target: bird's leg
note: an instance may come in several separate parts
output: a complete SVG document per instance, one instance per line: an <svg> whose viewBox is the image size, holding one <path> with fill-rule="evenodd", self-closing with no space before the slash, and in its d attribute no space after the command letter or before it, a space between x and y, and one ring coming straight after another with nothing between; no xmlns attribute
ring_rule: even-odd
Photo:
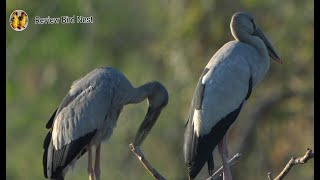
<svg viewBox="0 0 320 180"><path fill-rule="evenodd" d="M95 172L96 180L100 180L101 173L100 166L100 154L101 144L100 144L96 146L96 150L95 165L94 170Z"/></svg>
<svg viewBox="0 0 320 180"><path fill-rule="evenodd" d="M220 142L219 141L218 147L220 155L222 159L223 165L223 180L232 180L232 178L230 168L228 162L228 157L227 140L227 136L226 134Z"/></svg>
<svg viewBox="0 0 320 180"><path fill-rule="evenodd" d="M92 148L91 143L88 147L88 169L87 169L89 177L89 180L94 180L94 171L92 167Z"/></svg>
<svg viewBox="0 0 320 180"><path fill-rule="evenodd" d="M224 150L224 155L225 153L227 160L229 157L229 152L227 146L228 132L224 135L224 136L222 140L223 142L223 147L225 147Z"/></svg>

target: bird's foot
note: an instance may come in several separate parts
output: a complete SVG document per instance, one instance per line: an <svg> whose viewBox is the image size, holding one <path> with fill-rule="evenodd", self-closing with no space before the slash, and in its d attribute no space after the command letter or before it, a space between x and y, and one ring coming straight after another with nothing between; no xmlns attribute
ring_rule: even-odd
<svg viewBox="0 0 320 180"><path fill-rule="evenodd" d="M223 180L232 180L232 176L231 173L230 168L227 162L225 163L223 163Z"/></svg>
<svg viewBox="0 0 320 180"><path fill-rule="evenodd" d="M232 180L232 178L231 173L226 173L224 170L223 176L223 180Z"/></svg>
<svg viewBox="0 0 320 180"><path fill-rule="evenodd" d="M95 172L92 168L90 169L88 169L89 180L94 180Z"/></svg>
<svg viewBox="0 0 320 180"><path fill-rule="evenodd" d="M223 165L223 180L232 180L232 177L230 167L228 163L228 159L226 154L221 154Z"/></svg>
<svg viewBox="0 0 320 180"><path fill-rule="evenodd" d="M95 174L96 180L100 180L101 175L101 171L100 168L95 168Z"/></svg>

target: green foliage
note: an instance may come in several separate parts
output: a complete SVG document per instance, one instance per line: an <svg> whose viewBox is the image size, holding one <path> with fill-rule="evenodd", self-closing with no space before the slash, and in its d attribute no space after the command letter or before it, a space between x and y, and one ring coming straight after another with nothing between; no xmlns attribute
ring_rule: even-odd
<svg viewBox="0 0 320 180"><path fill-rule="evenodd" d="M135 87L150 80L158 80L166 86L169 92L169 102L142 148L150 162L168 179L186 179L186 172L182 152L184 128L193 92L202 70L213 54L225 43L233 39L229 29L229 24L232 14L237 11L245 11L253 14L257 22L271 40L284 63L280 65L273 63L266 78L254 91L238 120L231 128L229 146L231 154L236 153L235 147L239 145L238 137L246 125L250 109L257 106L263 96L274 92L292 90L296 95L274 106L257 126L251 139L250 147L246 147L241 162L232 168L235 179L267 179L267 172L278 173L291 156L298 156L303 154L306 147L313 148L314 88L314 70L313 65L314 55L313 44L314 34L313 1L300 1L296 0L272 1L245 0L238 2L228 0L206 1L189 1L185 0L167 1L150 1L146 0L130 1L123 0L117 1L35 1L27 3L23 1L15 2L7 1L7 20L14 9L25 9L30 19L28 28L21 32L15 32L7 25L6 117L6 153L7 157L6 172L7 179L15 180L22 179L43 179L42 158L42 143L47 132L45 124L68 90L72 82L99 66L112 66L124 73ZM128 148L148 107L145 102L138 105L130 105L124 108L111 139L102 145L102 179L152 179ZM64 15L94 16L94 24L34 25L34 17L57 17ZM307 164L293 169L287 179L313 179L313 160ZM67 174L67 179L87 179L87 157L83 156L74 169ZM197 179L203 179L208 175L205 167ZM220 165L220 157L215 155L216 166Z"/></svg>

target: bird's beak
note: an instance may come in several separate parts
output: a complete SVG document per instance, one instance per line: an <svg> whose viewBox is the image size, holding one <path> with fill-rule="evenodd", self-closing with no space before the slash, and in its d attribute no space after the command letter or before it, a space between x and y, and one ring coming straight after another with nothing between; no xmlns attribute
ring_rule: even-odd
<svg viewBox="0 0 320 180"><path fill-rule="evenodd" d="M134 140L134 145L136 146L140 146L152 128L157 120L161 112L161 109L163 108L156 109L149 107L146 115L144 120L140 126L137 133L136 132L136 136Z"/></svg>
<svg viewBox="0 0 320 180"><path fill-rule="evenodd" d="M279 57L277 53L268 39L264 34L261 29L257 26L256 27L255 35L261 38L265 44L268 50L268 53L272 60L273 60L278 63L282 64L282 62Z"/></svg>

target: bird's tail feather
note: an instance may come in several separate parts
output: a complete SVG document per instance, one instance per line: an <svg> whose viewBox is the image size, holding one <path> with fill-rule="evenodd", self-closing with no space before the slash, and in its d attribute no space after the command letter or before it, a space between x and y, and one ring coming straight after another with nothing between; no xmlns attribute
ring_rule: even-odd
<svg viewBox="0 0 320 180"><path fill-rule="evenodd" d="M64 180L64 178L62 174L60 174L55 178L50 178L50 180Z"/></svg>
<svg viewBox="0 0 320 180"><path fill-rule="evenodd" d="M208 158L207 163L209 175L210 176L214 175L213 174L214 166L214 162L213 157L211 152L211 156Z"/></svg>

